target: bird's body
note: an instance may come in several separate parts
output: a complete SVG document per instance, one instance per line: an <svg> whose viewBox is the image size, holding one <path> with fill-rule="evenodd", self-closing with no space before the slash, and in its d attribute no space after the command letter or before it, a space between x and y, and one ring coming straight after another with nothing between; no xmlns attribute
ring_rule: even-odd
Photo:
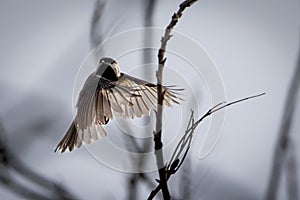
<svg viewBox="0 0 300 200"><path fill-rule="evenodd" d="M97 70L90 75L86 81L79 95L76 107L77 107L77 114L66 134L57 146L55 151L59 150L63 153L68 148L71 152L75 146L79 148L83 142L90 143L92 139L97 140L101 136L106 136L107 134L102 126L108 123L114 116L119 117L128 118L141 117L150 114L151 109L156 109L157 97L157 85L145 81L120 72L119 67L115 60L108 58L102 58L99 63ZM164 105L171 106L170 102L179 103L176 94L176 89L171 89L167 87L163 87L164 91Z"/></svg>

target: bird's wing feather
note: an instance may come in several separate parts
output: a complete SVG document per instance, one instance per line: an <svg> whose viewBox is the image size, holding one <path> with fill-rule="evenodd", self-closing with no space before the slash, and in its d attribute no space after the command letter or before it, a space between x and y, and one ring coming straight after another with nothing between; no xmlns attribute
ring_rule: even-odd
<svg viewBox="0 0 300 200"><path fill-rule="evenodd" d="M79 148L83 142L86 143L90 143L92 139L97 140L101 136L106 136L107 134L102 126L115 116L127 118L141 117L145 115L149 115L152 109L156 110L157 100L157 87L156 85L134 77L125 74L121 74L121 78L116 82L107 80L92 73L88 78L84 85L84 86L79 95L78 100L76 105L77 109L77 115L66 135L55 149L64 152L68 147L71 152L74 146ZM162 87L165 91L163 104L167 106L171 106L171 102L178 103L182 99L178 97L177 89L170 87Z"/></svg>
<svg viewBox="0 0 300 200"><path fill-rule="evenodd" d="M118 113L120 115L118 116L130 118L139 117L150 114L151 109L156 110L157 104L157 88L156 84L153 84L143 80L121 73L121 77L117 83L116 88L124 87L130 90L130 93L135 94L135 95L129 97L129 101L133 104L130 106L123 106L126 112ZM178 104L181 99L180 97L177 97L177 91L181 90L170 87L167 87L163 86L163 90L165 91L163 105L171 107L171 102Z"/></svg>
<svg viewBox="0 0 300 200"><path fill-rule="evenodd" d="M145 116L146 115L150 115L151 109L156 110L157 104L157 87L156 85L134 77L122 73L120 80L116 82L105 79L94 74L91 74L88 78L79 96L77 104L77 116L75 120L80 133L79 135L84 142L89 143L91 138L98 138L99 136L94 134L94 126L100 126L105 124L114 117L132 118ZM172 102L178 104L180 99L176 95L176 89L164 86L163 88L165 92L163 104L170 107ZM108 135L102 127L96 130L101 130L100 135Z"/></svg>

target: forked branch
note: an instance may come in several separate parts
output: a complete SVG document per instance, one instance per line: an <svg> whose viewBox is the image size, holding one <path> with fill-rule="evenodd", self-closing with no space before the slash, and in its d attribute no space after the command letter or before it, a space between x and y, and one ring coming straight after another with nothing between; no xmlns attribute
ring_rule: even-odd
<svg viewBox="0 0 300 200"><path fill-rule="evenodd" d="M248 100L265 95L265 93L261 93L261 94L251 96L234 101L228 103L226 102L222 102L218 104L210 109L200 118L196 121L195 122L194 115L194 111L191 111L191 114L185 133L179 141L176 147L166 168L166 181L168 181L171 176L176 173L183 163L188 153L191 146L192 139L194 135L194 131L203 120L211 115L216 112L232 105ZM148 200L149 200L153 199L162 187L162 183L160 182L156 188L151 192L148 198Z"/></svg>
<svg viewBox="0 0 300 200"><path fill-rule="evenodd" d="M154 133L154 141L155 145L154 146L157 166L159 171L160 182L164 199L170 199L170 196L167 184L166 175L166 168L164 165L163 151L162 150L163 144L161 139L162 137L162 116L164 93L162 85L163 81L163 71L166 60L165 54L167 43L171 37L171 33L173 29L182 15L183 15L183 11L198 0L187 0L180 4L177 12L173 14L172 18L165 30L165 33L161 40L161 46L158 52L158 70L156 75L157 77L157 95L158 97L157 102L156 125L156 130Z"/></svg>

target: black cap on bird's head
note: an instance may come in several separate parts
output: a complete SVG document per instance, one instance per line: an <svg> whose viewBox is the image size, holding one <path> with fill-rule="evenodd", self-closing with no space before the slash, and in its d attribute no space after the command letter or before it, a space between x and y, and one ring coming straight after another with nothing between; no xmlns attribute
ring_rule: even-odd
<svg viewBox="0 0 300 200"><path fill-rule="evenodd" d="M105 57L100 59L99 64L97 69L96 74L97 75L112 81L116 81L119 80L120 76L121 76L120 71L120 69L117 63L114 59L107 57Z"/></svg>

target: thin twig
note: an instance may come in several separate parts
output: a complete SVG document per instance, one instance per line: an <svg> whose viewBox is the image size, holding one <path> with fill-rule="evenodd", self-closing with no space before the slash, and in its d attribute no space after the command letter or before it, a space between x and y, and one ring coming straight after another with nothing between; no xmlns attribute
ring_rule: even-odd
<svg viewBox="0 0 300 200"><path fill-rule="evenodd" d="M230 106L238 103L265 95L265 93L261 93L261 94L251 96L234 101L228 103L224 102L222 102L218 104L210 109L200 118L196 121L194 121L194 113L195 112L191 111L191 116L187 127L185 131L185 133L179 141L174 151L171 159L167 167L166 180L168 181L171 176L176 173L181 166L185 159L190 148L194 132L197 127L200 123L202 121L214 113L220 110ZM162 183L160 181L158 185L152 192L151 192L148 198L148 200L149 200L153 199L162 187ZM185 148L185 150L182 156L182 153Z"/></svg>
<svg viewBox="0 0 300 200"><path fill-rule="evenodd" d="M183 15L183 11L198 0L187 0L179 5L179 10L173 14L172 18L169 24L165 29L165 33L161 40L161 46L158 53L158 70L156 75L157 77L157 95L158 97L157 102L156 125L156 131L154 134L154 140L155 144L154 146L157 166L159 171L160 184L162 185L162 191L164 199L170 199L170 196L167 184L166 175L166 168L164 165L163 151L162 150L163 144L161 139L162 137L162 117L164 93L162 85L163 81L163 71L166 60L165 53L168 41L171 37L171 33L173 29L182 15Z"/></svg>

